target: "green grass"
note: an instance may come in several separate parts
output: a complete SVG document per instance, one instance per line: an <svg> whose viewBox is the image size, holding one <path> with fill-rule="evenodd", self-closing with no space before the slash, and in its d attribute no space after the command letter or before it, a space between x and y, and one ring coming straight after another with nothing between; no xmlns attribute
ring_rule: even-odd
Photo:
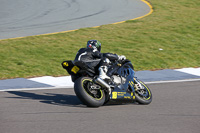
<svg viewBox="0 0 200 133"><path fill-rule="evenodd" d="M133 62L136 70L150 70L174 68L193 67L200 67L200 0L167 0L163 1L157 0L150 0L154 10L153 14L138 20L130 20L120 24L113 25L113 24L101 26L97 28L85 28L73 32L54 34L56 35L47 35L27 37L19 39L0 40L0 79L23 77L31 77L48 75L59 76L67 74L60 64L65 60L73 60L79 48L86 46L86 42L90 39L98 39L102 44L102 52L110 52L124 55ZM159 50L160 47L164 50Z"/></svg>

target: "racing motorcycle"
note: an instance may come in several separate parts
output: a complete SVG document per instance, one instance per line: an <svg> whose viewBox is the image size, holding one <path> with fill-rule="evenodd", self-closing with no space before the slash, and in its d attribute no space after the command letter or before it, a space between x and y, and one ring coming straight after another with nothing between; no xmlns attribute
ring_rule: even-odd
<svg viewBox="0 0 200 133"><path fill-rule="evenodd" d="M82 61L73 61L69 60L67 61L63 61L62 64L63 68L67 70L67 71L71 76L74 83L74 89L75 93L80 100L86 105L89 107L98 107L103 105L109 102L109 101L122 102L136 102L140 104L150 104L152 100L152 95L151 91L145 83L138 79L134 76L135 74L134 68L131 62L131 61L127 60L117 61L117 60L111 63L108 70L107 75L111 78L109 79L102 80L102 79L98 77L97 72L88 65Z"/></svg>

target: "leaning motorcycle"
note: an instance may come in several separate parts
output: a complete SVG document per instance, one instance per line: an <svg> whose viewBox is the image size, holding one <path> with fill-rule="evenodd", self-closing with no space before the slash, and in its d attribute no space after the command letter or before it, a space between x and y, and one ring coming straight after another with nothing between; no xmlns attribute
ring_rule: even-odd
<svg viewBox="0 0 200 133"><path fill-rule="evenodd" d="M97 72L91 68L87 64L82 61L72 61L70 60L62 62L62 64L63 68L67 70L67 71L71 76L74 83L74 89L75 93L80 100L86 105L89 107L97 107L101 106L110 101L121 102L136 102L140 104L150 104L152 100L152 95L151 91L145 83L135 77L135 72L132 64L131 61L127 60L113 62L109 67L107 74L110 78L111 79L102 80L102 79L98 77Z"/></svg>

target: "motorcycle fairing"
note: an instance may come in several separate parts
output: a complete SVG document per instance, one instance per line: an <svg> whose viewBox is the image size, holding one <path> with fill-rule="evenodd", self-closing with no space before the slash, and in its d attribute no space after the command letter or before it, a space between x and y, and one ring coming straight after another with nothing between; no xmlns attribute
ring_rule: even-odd
<svg viewBox="0 0 200 133"><path fill-rule="evenodd" d="M110 99L116 101L114 100L121 101L119 100L124 101L131 101L131 102L135 101L135 93L133 92L128 92L117 87L115 87L115 88L110 95Z"/></svg>
<svg viewBox="0 0 200 133"><path fill-rule="evenodd" d="M91 76L94 76L95 74L95 72L87 66L84 62L80 61L73 62L70 60L62 62L62 64L63 68L67 70L67 72L71 75L81 75L85 73L86 73Z"/></svg>
<svg viewBox="0 0 200 133"><path fill-rule="evenodd" d="M131 66L125 64L125 65L121 67L118 71L118 74L123 77L126 78L126 81L120 85L116 86L115 87L110 96L110 99L115 100L128 100L135 101L135 97L134 80L134 73L135 73L133 69L132 70Z"/></svg>
<svg viewBox="0 0 200 133"><path fill-rule="evenodd" d="M68 61L64 61L61 63L63 68L66 69L67 71L70 75L77 74L78 71L78 68L76 67L74 68L74 65L73 62L71 60L68 60ZM75 69L77 69L75 70ZM74 69L73 68L74 68ZM73 69L73 70L72 69Z"/></svg>
<svg viewBox="0 0 200 133"><path fill-rule="evenodd" d="M134 82L134 76L135 72L134 71L128 62L127 64L125 64L118 70L118 74L126 79L125 83L122 83L120 86L120 88L126 91L128 90L135 93Z"/></svg>

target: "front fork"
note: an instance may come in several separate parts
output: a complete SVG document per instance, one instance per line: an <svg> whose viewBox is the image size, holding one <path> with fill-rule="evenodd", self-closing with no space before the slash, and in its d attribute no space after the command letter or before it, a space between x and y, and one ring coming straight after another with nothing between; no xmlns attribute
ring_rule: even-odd
<svg viewBox="0 0 200 133"><path fill-rule="evenodd" d="M135 87L135 92L142 96L143 96L147 95L147 91L144 86L143 84L142 86L142 83L136 79L134 77L135 84L134 89Z"/></svg>
<svg viewBox="0 0 200 133"><path fill-rule="evenodd" d="M135 91L142 89L144 89L144 88L139 81L135 78L134 77L135 87Z"/></svg>

